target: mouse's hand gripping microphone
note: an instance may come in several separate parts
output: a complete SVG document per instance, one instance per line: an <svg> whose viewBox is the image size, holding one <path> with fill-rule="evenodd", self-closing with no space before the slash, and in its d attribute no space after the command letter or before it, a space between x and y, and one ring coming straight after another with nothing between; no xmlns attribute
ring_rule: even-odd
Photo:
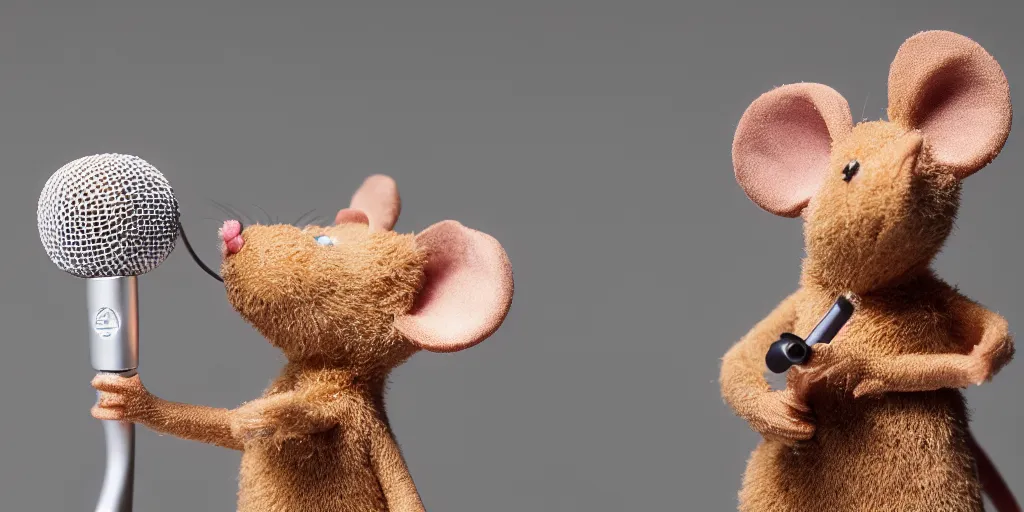
<svg viewBox="0 0 1024 512"><path fill-rule="evenodd" d="M810 347L818 343L830 343L851 317L855 309L853 304L841 295L831 308L811 332L805 340L792 333L783 333L778 340L771 345L766 355L766 365L773 373L782 373L788 370L791 366L804 364L808 361L811 355Z"/></svg>

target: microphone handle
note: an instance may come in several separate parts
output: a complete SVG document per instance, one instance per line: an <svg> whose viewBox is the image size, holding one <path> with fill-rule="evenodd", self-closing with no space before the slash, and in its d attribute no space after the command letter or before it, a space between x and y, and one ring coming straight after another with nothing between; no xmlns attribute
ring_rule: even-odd
<svg viewBox="0 0 1024 512"><path fill-rule="evenodd" d="M836 300L832 307L815 327L805 340L807 347L819 343L829 344L851 317L854 311L854 307L852 303L843 296L839 296Z"/></svg>
<svg viewBox="0 0 1024 512"><path fill-rule="evenodd" d="M106 446L106 465L103 486L94 512L131 512L133 508L135 443L135 423L107 420L102 421L105 436ZM134 376L136 372L131 370L126 372L110 372L125 378Z"/></svg>
<svg viewBox="0 0 1024 512"><path fill-rule="evenodd" d="M106 278L92 278L87 281L91 362L94 369L101 373L118 375L127 378L135 376L138 365L138 336L139 332L137 278L133 276ZM135 440L135 425L130 422L104 420L103 424L106 444L106 466L103 485L95 512L131 512L133 507Z"/></svg>

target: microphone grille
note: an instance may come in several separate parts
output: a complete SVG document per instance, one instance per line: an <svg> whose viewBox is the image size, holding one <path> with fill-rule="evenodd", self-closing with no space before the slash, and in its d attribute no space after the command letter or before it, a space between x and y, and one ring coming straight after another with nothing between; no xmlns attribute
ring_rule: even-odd
<svg viewBox="0 0 1024 512"><path fill-rule="evenodd" d="M48 179L38 200L37 225L41 242L51 260L64 271L83 278L136 276L151 271L162 263L175 247L179 226L178 204L170 184L157 169L141 158L119 154L100 154L77 159L63 166Z"/></svg>

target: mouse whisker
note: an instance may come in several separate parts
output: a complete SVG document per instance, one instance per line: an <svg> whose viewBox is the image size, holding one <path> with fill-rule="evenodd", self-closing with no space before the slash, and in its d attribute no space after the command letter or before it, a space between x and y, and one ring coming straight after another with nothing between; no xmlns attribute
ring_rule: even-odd
<svg viewBox="0 0 1024 512"><path fill-rule="evenodd" d="M306 217L316 212L315 208L311 210L301 215L292 225L301 226Z"/></svg>
<svg viewBox="0 0 1024 512"><path fill-rule="evenodd" d="M247 223L251 225L254 224L259 224L258 219L254 216L249 215L246 211L239 208L232 207L233 211L239 212L238 214L246 219ZM231 207L230 203L228 206Z"/></svg>
<svg viewBox="0 0 1024 512"><path fill-rule="evenodd" d="M230 217L234 217L234 214L230 212L227 208L214 201L211 200L211 202L215 207L226 215Z"/></svg>
<svg viewBox="0 0 1024 512"><path fill-rule="evenodd" d="M215 200L210 200L213 205L230 217L236 217L239 215L235 212L223 204ZM240 218L236 220L241 220Z"/></svg>
<svg viewBox="0 0 1024 512"><path fill-rule="evenodd" d="M223 204L216 201L213 201L215 205L216 205L224 211L230 216L234 217L241 222L245 221L245 223L250 225L254 223L250 217L244 213L235 208L230 205Z"/></svg>
<svg viewBox="0 0 1024 512"><path fill-rule="evenodd" d="M266 219L268 224L274 224L278 223L276 220L276 218L272 218L270 214L264 209L257 204L254 203L253 206L254 206L262 212Z"/></svg>
<svg viewBox="0 0 1024 512"><path fill-rule="evenodd" d="M248 222L244 220L242 216L237 211L229 209L225 206L218 203L216 203L217 208L223 212L228 219L232 219L237 220L245 226Z"/></svg>

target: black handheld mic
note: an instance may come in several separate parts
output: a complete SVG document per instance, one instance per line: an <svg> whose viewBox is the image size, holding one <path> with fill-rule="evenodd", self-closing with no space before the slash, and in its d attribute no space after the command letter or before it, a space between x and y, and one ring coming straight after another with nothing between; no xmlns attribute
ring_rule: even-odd
<svg viewBox="0 0 1024 512"><path fill-rule="evenodd" d="M815 327L805 340L792 333L783 333L777 341L772 344L766 355L766 364L773 373L782 373L788 370L791 366L803 364L808 360L811 354L810 347L818 343L830 343L851 317L855 309L853 304L844 297L840 295L832 307Z"/></svg>

